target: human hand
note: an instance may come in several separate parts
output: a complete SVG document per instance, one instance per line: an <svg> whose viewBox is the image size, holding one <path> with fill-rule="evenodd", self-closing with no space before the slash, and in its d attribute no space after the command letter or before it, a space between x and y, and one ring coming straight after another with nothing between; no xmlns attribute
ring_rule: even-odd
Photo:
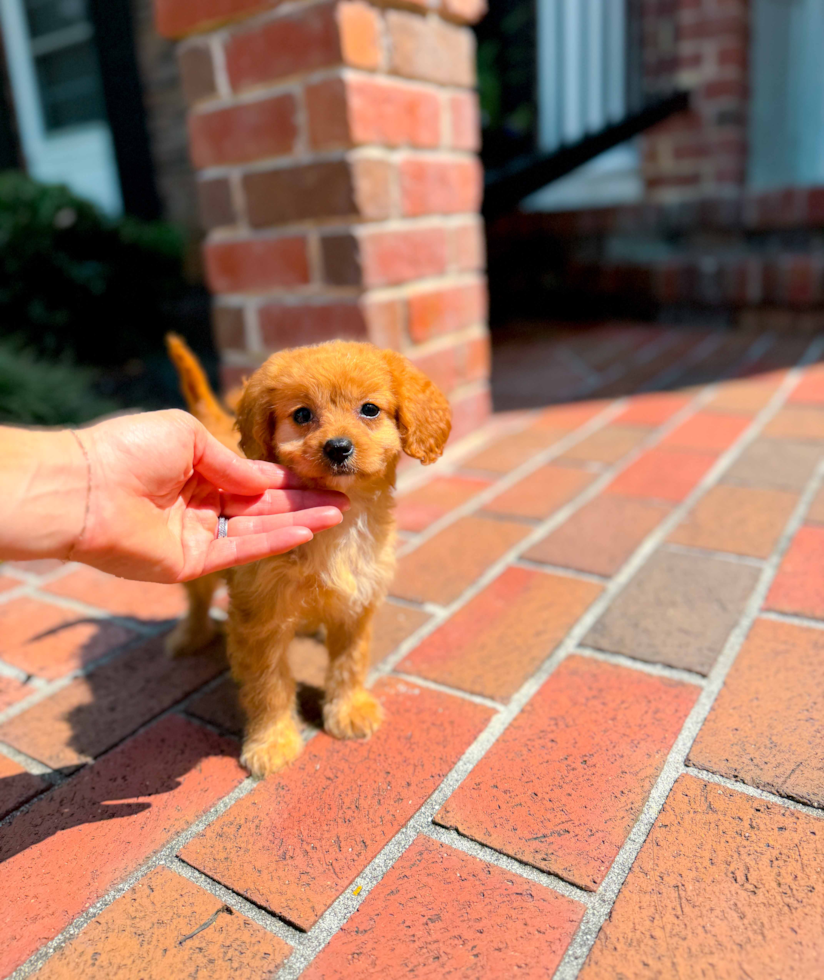
<svg viewBox="0 0 824 980"><path fill-rule="evenodd" d="M231 567L285 552L311 540L314 533L338 525L349 502L343 493L303 490L295 477L281 466L239 457L215 440L194 417L182 411L172 410L113 418L76 433L88 459L91 480L85 526L69 557L126 578L169 583L186 581ZM227 538L216 538L218 516L229 516Z"/></svg>

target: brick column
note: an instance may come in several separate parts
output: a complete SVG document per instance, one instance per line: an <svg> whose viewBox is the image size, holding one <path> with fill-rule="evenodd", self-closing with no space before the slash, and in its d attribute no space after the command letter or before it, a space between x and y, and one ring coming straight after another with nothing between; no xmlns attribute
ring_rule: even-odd
<svg viewBox="0 0 824 980"><path fill-rule="evenodd" d="M472 430L489 414L489 367L483 227L478 213L482 194L474 38L467 24L483 14L483 0L431 0L417 9L390 9L359 0L299 0L278 5L264 0L155 0L158 28L165 36L183 39L178 55L188 104L190 151L197 174L208 283L215 297L214 320L225 385L234 384L272 352L284 347L336 338L362 339L403 351L447 391L453 402L457 436Z"/></svg>

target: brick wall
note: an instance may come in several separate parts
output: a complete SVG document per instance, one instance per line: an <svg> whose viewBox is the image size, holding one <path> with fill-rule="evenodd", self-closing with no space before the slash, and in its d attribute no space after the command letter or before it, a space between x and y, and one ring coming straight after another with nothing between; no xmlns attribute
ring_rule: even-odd
<svg viewBox="0 0 824 980"><path fill-rule="evenodd" d="M735 193L743 186L746 174L748 90L749 0L642 0L646 56L645 72L648 89L654 90L656 81L674 70L677 84L692 91L691 110L664 122L646 135L643 141L643 171L650 200L669 201Z"/></svg>
<svg viewBox="0 0 824 980"><path fill-rule="evenodd" d="M275 349L339 337L367 340L403 351L451 394L459 436L479 423L489 411L489 363L483 229L478 213L482 191L473 35L467 24L484 12L478 0L444 0L438 11L418 2L394 10L357 0L305 0L279 5L251 0L156 0L158 30L181 41L179 58L184 90L189 103L189 136L203 223L208 232L205 250L206 279L215 296L215 328L226 384L235 383Z"/></svg>

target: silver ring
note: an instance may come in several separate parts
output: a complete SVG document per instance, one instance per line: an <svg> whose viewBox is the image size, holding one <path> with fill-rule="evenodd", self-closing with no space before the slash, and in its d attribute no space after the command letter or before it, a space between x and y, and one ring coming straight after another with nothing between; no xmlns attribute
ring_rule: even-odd
<svg viewBox="0 0 824 980"><path fill-rule="evenodd" d="M228 536L228 518L221 515L218 519L217 538L224 538Z"/></svg>

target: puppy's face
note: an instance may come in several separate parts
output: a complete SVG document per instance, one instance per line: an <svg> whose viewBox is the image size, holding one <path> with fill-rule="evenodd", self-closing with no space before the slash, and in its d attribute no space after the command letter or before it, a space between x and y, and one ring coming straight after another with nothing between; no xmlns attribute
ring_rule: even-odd
<svg viewBox="0 0 824 980"><path fill-rule="evenodd" d="M389 470L403 450L427 463L440 457L450 429L450 408L441 391L399 354L360 343L334 342L284 351L271 357L248 382L237 409L242 451L251 458L264 458L284 465L308 483L339 489L379 478Z"/></svg>

